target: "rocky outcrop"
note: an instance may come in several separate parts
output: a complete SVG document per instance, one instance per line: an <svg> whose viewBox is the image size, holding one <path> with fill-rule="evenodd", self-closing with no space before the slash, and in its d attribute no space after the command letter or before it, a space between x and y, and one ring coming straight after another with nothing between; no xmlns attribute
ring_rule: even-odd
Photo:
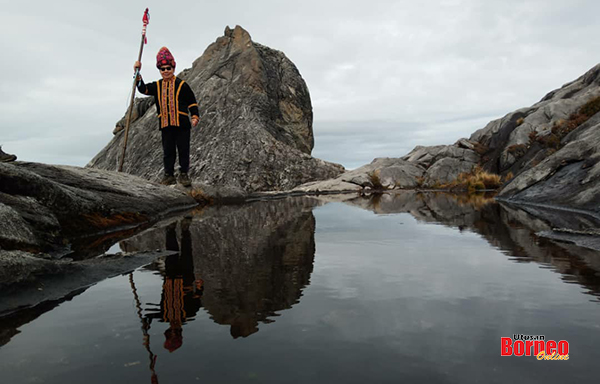
<svg viewBox="0 0 600 384"><path fill-rule="evenodd" d="M387 159L385 163L378 164L378 158L371 164L346 173L335 179L299 186L296 191L319 192L352 191L352 184L360 186L359 191L373 187L371 180L374 173L381 175L392 175L382 185L382 189L423 187L428 188L440 187L455 180L462 173L471 172L477 166L488 172L499 174L506 180L514 176L501 190L500 198L516 203L525 203L557 206L600 214L599 176L600 172L600 113L600 63L579 78L548 94L539 102L529 107L520 109L490 123L485 127L473 133L469 139L460 139L454 144L425 147L419 146L400 159Z"/></svg>
<svg viewBox="0 0 600 384"><path fill-rule="evenodd" d="M495 173L503 174L509 172L516 174L522 170L535 166L541 158L535 158L536 154L549 148L556 149L560 146L561 137L557 133L555 127L568 121L588 102L600 96L600 63L579 78L548 94L539 102L527 108L523 108L508 114L502 118L491 122L485 127L472 134L470 139L479 143L488 149L483 162L485 168ZM563 143L568 142L569 138L564 138Z"/></svg>
<svg viewBox="0 0 600 384"><path fill-rule="evenodd" d="M188 82L197 97L201 118L200 125L192 131L190 176L194 182L219 188L227 187L247 192L271 190L288 190L306 182L335 178L344 168L309 156L314 145L312 108L308 88L294 64L282 53L252 41L247 31L236 25L235 29L226 28L224 36L218 38L191 67L177 75ZM151 108L131 124L124 171L151 180L158 180L162 174L162 150L155 109ZM123 135L122 131L89 163L89 167L113 170L121 153ZM150 66L145 72L147 80L151 78Z"/></svg>
<svg viewBox="0 0 600 384"><path fill-rule="evenodd" d="M600 110L600 64L577 80L550 93L539 103L533 106L530 114L523 121L522 125L529 121L535 141L526 146L519 160L513 164L499 161L498 166L508 170L517 168L517 176L506 185L500 193L499 197L516 203L526 203L558 206L570 209L591 211L596 214L600 213L599 204L600 200L598 175L600 171L600 114L596 113ZM507 145L522 139L521 129L517 128L511 135ZM545 120L539 116L541 112L546 111ZM478 134L486 138L487 131Z"/></svg>
<svg viewBox="0 0 600 384"><path fill-rule="evenodd" d="M354 170L348 171L334 179L307 183L295 188L292 192L313 193L334 193L358 192L371 189L385 189L383 190L425 188L434 187L453 181L461 173L469 173L481 158L475 150L477 143L462 139L451 145L444 145L429 147L418 146L408 154L401 158L376 158L371 163Z"/></svg>
<svg viewBox="0 0 600 384"><path fill-rule="evenodd" d="M502 198L514 202L554 205L574 209L586 210L600 215L600 180L598 176L600 172L600 115L596 115L566 138L564 147L545 159L538 166L525 170L504 187L498 196Z"/></svg>
<svg viewBox="0 0 600 384"><path fill-rule="evenodd" d="M121 236L130 236L140 229L150 225L158 219L174 211L193 207L196 201L178 190L152 183L134 176L107 171L66 166L55 166L33 163L16 162L12 163L0 163L0 269L5 273L0 275L0 286L34 279L38 275L63 271L64 266L55 260L67 255L71 258L84 258L101 254Z"/></svg>
<svg viewBox="0 0 600 384"><path fill-rule="evenodd" d="M359 192L365 189L376 189L382 187L386 189L398 189L415 188L418 184L418 180L424 174L425 169L419 165L410 163L402 159L392 158L376 158L372 163L344 173L337 178L323 181L307 183L296 188L291 192L307 193L350 192Z"/></svg>

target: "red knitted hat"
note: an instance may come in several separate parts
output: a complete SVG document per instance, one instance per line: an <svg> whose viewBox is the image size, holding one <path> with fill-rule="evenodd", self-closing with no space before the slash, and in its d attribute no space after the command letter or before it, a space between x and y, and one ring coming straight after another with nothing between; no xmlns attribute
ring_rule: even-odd
<svg viewBox="0 0 600 384"><path fill-rule="evenodd" d="M161 66L170 65L175 69L176 63L171 52L166 47L162 47L159 51L157 55L157 68L160 68Z"/></svg>

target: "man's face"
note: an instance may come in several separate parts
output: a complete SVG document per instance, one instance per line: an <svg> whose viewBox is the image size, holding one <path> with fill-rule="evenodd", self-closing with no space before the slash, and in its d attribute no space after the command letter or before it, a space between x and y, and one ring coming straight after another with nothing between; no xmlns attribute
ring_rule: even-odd
<svg viewBox="0 0 600 384"><path fill-rule="evenodd" d="M167 80L173 77L174 73L174 68L170 65L164 65L158 68L163 79L163 80Z"/></svg>

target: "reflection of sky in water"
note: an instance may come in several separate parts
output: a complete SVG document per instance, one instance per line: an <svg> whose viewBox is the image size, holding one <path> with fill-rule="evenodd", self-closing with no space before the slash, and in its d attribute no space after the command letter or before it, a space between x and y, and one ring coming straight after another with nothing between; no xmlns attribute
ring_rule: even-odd
<svg viewBox="0 0 600 384"><path fill-rule="evenodd" d="M270 324L259 324L259 331L246 338L233 339L227 326L216 324L203 308L183 329L183 346L171 354L163 346L168 323L153 322L149 331L152 351L157 355L156 370L160 383L185 382L391 382L408 381L437 382L571 382L582 379L589 381L598 371L596 363L600 306L579 284L565 284L558 273L538 263L517 263L470 229L462 231L438 224L423 224L406 213L382 215L335 202L313 210L316 221L314 269L299 301L291 309L280 311ZM150 382L148 354L142 344L142 334L128 278L121 276L102 282L21 328L21 333L0 350L0 371L3 382L86 382ZM539 334L558 341L562 339L570 341L571 360L565 362L538 362L532 357L500 357L500 338L514 333ZM151 271L139 270L133 276L143 305L160 302L163 277Z"/></svg>

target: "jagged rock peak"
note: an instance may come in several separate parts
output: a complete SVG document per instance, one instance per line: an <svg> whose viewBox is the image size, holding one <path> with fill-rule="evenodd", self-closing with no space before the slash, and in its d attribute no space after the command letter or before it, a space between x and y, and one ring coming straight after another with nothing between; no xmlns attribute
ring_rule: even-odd
<svg viewBox="0 0 600 384"><path fill-rule="evenodd" d="M302 183L336 177L343 171L343 167L310 157L314 145L312 105L308 88L295 65L281 52L252 41L249 33L240 26L233 28L226 27L223 36L218 37L191 66L178 75L190 85L198 101L201 119L199 127L192 131L190 176L193 181L217 187L230 187L242 189L247 192L290 189ZM162 172L162 155L160 134L157 125L155 108L139 109L140 117L131 125L124 171L153 180L159 180ZM117 131L116 136L87 166L113 170L119 156L123 135Z"/></svg>

